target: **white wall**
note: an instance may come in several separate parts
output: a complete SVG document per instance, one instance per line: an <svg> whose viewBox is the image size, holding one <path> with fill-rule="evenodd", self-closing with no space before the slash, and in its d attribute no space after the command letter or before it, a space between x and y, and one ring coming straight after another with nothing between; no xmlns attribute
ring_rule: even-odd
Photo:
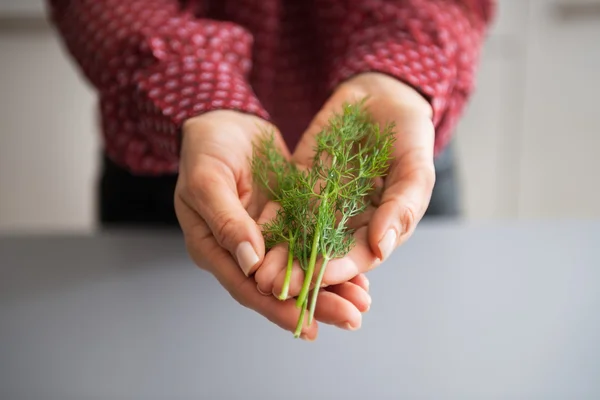
<svg viewBox="0 0 600 400"><path fill-rule="evenodd" d="M33 25L30 30L12 27L0 28L0 230L5 231L89 230L93 229L95 203L93 189L97 155L97 133L95 129L95 99L92 91L83 83L73 65L65 56L53 32L46 28Z"/></svg>

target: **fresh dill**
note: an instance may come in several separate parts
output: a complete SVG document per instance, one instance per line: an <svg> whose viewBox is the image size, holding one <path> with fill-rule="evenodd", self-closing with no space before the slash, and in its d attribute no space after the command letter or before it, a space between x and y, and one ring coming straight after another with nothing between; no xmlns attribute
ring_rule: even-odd
<svg viewBox="0 0 600 400"><path fill-rule="evenodd" d="M385 175L389 167L394 139L393 122L382 127L373 120L362 101L355 103L345 103L341 113L335 113L324 128L316 135L315 154L308 169L300 168L286 159L277 149L272 135L264 135L259 143L255 144L252 162L253 177L270 199L280 204L276 217L262 226L267 250L281 243L288 245L288 256L284 284L279 298L284 301L288 296L293 263L296 259L304 272L304 281L300 292L296 299L296 304L301 310L294 336L299 337L308 309L308 325L312 323L318 295L327 265L330 260L345 256L354 246L353 230L348 227L349 220L364 211L368 205L368 197L374 188L374 179ZM315 278L315 270L320 260L321 266ZM314 289L309 293L314 281Z"/></svg>

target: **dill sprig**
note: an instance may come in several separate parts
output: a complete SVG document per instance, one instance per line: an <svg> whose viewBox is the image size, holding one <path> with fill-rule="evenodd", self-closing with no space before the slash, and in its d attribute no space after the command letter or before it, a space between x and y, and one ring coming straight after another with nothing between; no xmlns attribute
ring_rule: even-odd
<svg viewBox="0 0 600 400"><path fill-rule="evenodd" d="M295 304L302 309L294 337L299 337L308 309L308 324L312 323L318 294L327 265L330 260L345 256L354 246L353 230L348 227L349 220L364 211L368 205L368 197L374 188L374 179L385 175L389 167L394 139L393 123L381 127L375 123L362 102L344 104L343 111L332 116L327 126L316 135L315 152L310 169L301 169L286 159L275 146L273 135L265 135L259 143L255 145L252 163L253 176L271 200L279 203L280 207L275 218L262 226L267 250L282 242L288 245L288 256L285 279L280 299L287 299L293 263L297 259L304 272L304 282ZM321 266L315 281L315 269L320 260ZM310 287L314 280L314 288L309 300Z"/></svg>

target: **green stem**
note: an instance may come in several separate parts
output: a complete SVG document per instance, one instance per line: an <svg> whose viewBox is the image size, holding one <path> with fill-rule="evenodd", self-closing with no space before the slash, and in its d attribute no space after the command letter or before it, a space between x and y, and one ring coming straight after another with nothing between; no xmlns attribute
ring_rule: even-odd
<svg viewBox="0 0 600 400"><path fill-rule="evenodd" d="M290 233L289 249L288 254L288 260L286 269L286 273L281 293L279 297L280 300L286 300L288 296L293 264L294 256L294 242L292 234Z"/></svg>
<svg viewBox="0 0 600 400"><path fill-rule="evenodd" d="M312 293L310 305L310 310L309 315L308 322L309 326L312 322L314 315L318 294L319 293L323 278L326 267L330 257L325 257L321 266L317 279L315 286Z"/></svg>
<svg viewBox="0 0 600 400"><path fill-rule="evenodd" d="M302 247L302 267L305 268L307 267L307 260L306 251L306 247L304 244ZM307 229L306 225L304 225L303 230L303 242L301 243L305 244L306 243L307 233Z"/></svg>
<svg viewBox="0 0 600 400"><path fill-rule="evenodd" d="M294 333L294 337L296 338L300 337L302 330L303 325L308 302L306 299L302 305L295 332Z"/></svg>
<svg viewBox="0 0 600 400"><path fill-rule="evenodd" d="M307 298L314 273L317 255L319 251L319 241L321 240L322 218L325 211L325 206L322 204L326 204L331 190L330 184L327 183L322 201L319 207L317 221L317 225L314 233L309 264L305 273L305 276L302 288L296 303L297 307L301 306ZM332 165L335 163L335 156L334 156Z"/></svg>
<svg viewBox="0 0 600 400"><path fill-rule="evenodd" d="M315 268L316 260L318 252L318 245L320 238L320 227L317 223L317 228L314 235L312 244L310 260L306 271L304 280L303 285L297 299L296 303L297 307L301 307L307 299Z"/></svg>

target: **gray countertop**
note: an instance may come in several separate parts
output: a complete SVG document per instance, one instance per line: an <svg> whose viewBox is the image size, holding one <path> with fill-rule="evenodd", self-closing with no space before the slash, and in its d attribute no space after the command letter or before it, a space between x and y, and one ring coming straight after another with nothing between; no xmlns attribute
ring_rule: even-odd
<svg viewBox="0 0 600 400"><path fill-rule="evenodd" d="M599 399L600 391L600 222L555 222L503 223L482 225L422 224L416 235L387 262L369 274L373 304L357 333L324 328L314 344L296 340L257 314L238 305L208 274L192 266L179 235L166 232L109 233L82 237L0 237L0 399L264 399Z"/></svg>

